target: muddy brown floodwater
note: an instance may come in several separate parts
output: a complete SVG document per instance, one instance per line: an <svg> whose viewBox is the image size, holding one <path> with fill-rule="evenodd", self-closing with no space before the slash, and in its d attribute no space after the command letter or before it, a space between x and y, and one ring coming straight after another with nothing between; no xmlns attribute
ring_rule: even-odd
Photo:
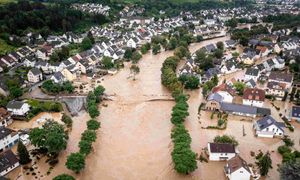
<svg viewBox="0 0 300 180"><path fill-rule="evenodd" d="M62 173L68 173L75 176L78 179L88 180L133 179L206 179L224 179L223 170L224 163L216 162L209 163L204 166L198 163L199 168L191 175L181 176L174 171L171 157L172 145L170 135L171 130L173 126L170 121L170 115L174 102L163 100L171 98L170 92L161 85L160 77L161 73L160 69L164 60L168 57L173 55L173 51L167 51L156 55L149 53L143 56L139 64L140 72L136 77L135 82L130 76L129 63L123 69L115 75L104 77L103 85L106 89L106 93L112 95L112 101L106 101L107 107L101 107L101 114L99 118L101 122L101 128L98 133L97 141L93 144L94 150L87 158L85 168L80 174L76 175L64 167L65 157L62 158L58 168L57 166L48 177L50 178ZM202 148L204 148L211 137L206 135L198 121L197 114L197 110L202 98L200 91L190 92L192 97L189 101L190 107L190 115L186 124L191 134L193 140L192 147L195 152L200 153ZM200 48L208 44L229 39L227 35L226 37L205 41L190 46L190 51L194 52ZM77 133L71 133L69 146L73 147L77 141L73 138L79 138L77 128L82 129L76 125L73 129ZM78 148L68 148L68 153L63 153L63 157L69 154L71 149L75 150ZM85 122L79 124L85 127ZM153 99L157 101L148 101Z"/></svg>

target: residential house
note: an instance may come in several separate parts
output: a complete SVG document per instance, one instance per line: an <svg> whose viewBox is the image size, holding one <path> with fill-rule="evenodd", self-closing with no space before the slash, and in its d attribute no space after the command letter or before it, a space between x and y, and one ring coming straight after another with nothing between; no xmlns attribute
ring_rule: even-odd
<svg viewBox="0 0 300 180"><path fill-rule="evenodd" d="M263 108L251 106L241 104L237 104L231 103L222 102L221 105L221 109L220 111L235 115L250 117L254 117L261 116L270 115L271 113L270 109L266 108Z"/></svg>
<svg viewBox="0 0 300 180"><path fill-rule="evenodd" d="M258 78L260 73L259 74L259 69L251 68L247 68L246 72L245 73L244 80L247 81L251 80L252 79L256 82Z"/></svg>
<svg viewBox="0 0 300 180"><path fill-rule="evenodd" d="M247 87L251 88L255 88L256 86L256 82L252 79L249 80L245 82L245 83Z"/></svg>
<svg viewBox="0 0 300 180"><path fill-rule="evenodd" d="M233 40L227 40L224 42L224 46L226 49L235 48L236 44L237 46L237 41Z"/></svg>
<svg viewBox="0 0 300 180"><path fill-rule="evenodd" d="M33 56L27 56L22 59L24 60L23 63L26 67L34 67L37 61L37 58L36 57L32 55Z"/></svg>
<svg viewBox="0 0 300 180"><path fill-rule="evenodd" d="M222 102L225 102L232 103L233 99L236 94L235 90L231 87L225 83L222 83L222 84L218 86L213 88L212 91L212 93L218 93L221 97L222 95Z"/></svg>
<svg viewBox="0 0 300 180"><path fill-rule="evenodd" d="M36 56L41 59L44 60L45 60L49 59L47 50L42 48L38 49L36 52Z"/></svg>
<svg viewBox="0 0 300 180"><path fill-rule="evenodd" d="M0 58L0 59L7 67L11 67L15 65L16 63L16 61L11 57L7 55L4 56Z"/></svg>
<svg viewBox="0 0 300 180"><path fill-rule="evenodd" d="M265 91L261 89L255 88L246 88L243 93L243 104L246 105L254 106L259 107L263 107L265 98Z"/></svg>
<svg viewBox="0 0 300 180"><path fill-rule="evenodd" d="M296 121L300 122L300 106L293 106L291 111L290 114L290 120L296 120Z"/></svg>
<svg viewBox="0 0 300 180"><path fill-rule="evenodd" d="M221 107L221 103L224 99L220 94L216 93L210 93L212 94L208 95L206 104L205 105L205 109L211 111L219 111Z"/></svg>
<svg viewBox="0 0 300 180"><path fill-rule="evenodd" d="M236 59L234 58L232 58L228 60L223 62L223 63L220 68L221 72L221 73L226 74L232 73L238 70L238 66L237 65L238 63Z"/></svg>
<svg viewBox="0 0 300 180"><path fill-rule="evenodd" d="M12 124L13 120L11 117L11 113L6 110L6 109L1 107L0 110L0 127L2 126L6 127L11 124Z"/></svg>
<svg viewBox="0 0 300 180"><path fill-rule="evenodd" d="M77 70L75 65L71 65L73 66L70 66L66 68L64 68L61 72L63 76L64 76L66 80L71 82L75 80L77 77L76 72Z"/></svg>
<svg viewBox="0 0 300 180"><path fill-rule="evenodd" d="M59 71L55 73L49 78L55 83L59 83L60 84L66 81L66 79L63 74Z"/></svg>
<svg viewBox="0 0 300 180"><path fill-rule="evenodd" d="M286 89L289 90L287 89L291 88L293 81L293 75L291 74L284 73L273 71L272 71L269 76L269 82L273 82L284 83L286 84Z"/></svg>
<svg viewBox="0 0 300 180"><path fill-rule="evenodd" d="M221 161L230 159L236 156L237 152L234 145L233 144L225 143L208 143L208 150L209 160L212 161Z"/></svg>
<svg viewBox="0 0 300 180"><path fill-rule="evenodd" d="M266 94L269 95L273 96L278 99L282 99L285 95L286 91L286 85L285 83L281 83L273 81L271 81L267 83Z"/></svg>
<svg viewBox="0 0 300 180"><path fill-rule="evenodd" d="M0 126L0 152L2 152L7 149L9 149L18 142L19 138L19 134L15 131L11 129L7 128L3 126Z"/></svg>
<svg viewBox="0 0 300 180"><path fill-rule="evenodd" d="M20 165L19 162L19 161L16 156L11 150L7 150L7 151L1 153L0 156L0 175L1 177L4 176L16 168Z"/></svg>
<svg viewBox="0 0 300 180"><path fill-rule="evenodd" d="M29 104L19 101L10 101L7 105L7 110L12 113L12 115L20 116L24 116L29 112L30 108Z"/></svg>
<svg viewBox="0 0 300 180"><path fill-rule="evenodd" d="M35 68L34 68L30 70L29 71L27 75L28 79L29 82L34 83L40 82L43 78L43 74L42 73L39 69Z"/></svg>
<svg viewBox="0 0 300 180"><path fill-rule="evenodd" d="M236 156L228 160L225 166L224 165L224 170L227 178L230 180L250 180L252 175L252 171L250 167L248 166L247 162L238 155L236 155Z"/></svg>
<svg viewBox="0 0 300 180"><path fill-rule="evenodd" d="M283 43L282 48L283 46L284 50L292 50L297 49L298 45L297 43L293 42L285 42L287 43Z"/></svg>
<svg viewBox="0 0 300 180"><path fill-rule="evenodd" d="M284 69L285 67L285 60L281 58L278 56L272 59L274 63L274 68L277 69Z"/></svg>
<svg viewBox="0 0 300 180"><path fill-rule="evenodd" d="M282 122L278 122L272 117L270 116L266 116L261 119L255 122L253 126L256 132L256 135L259 137L265 137L272 138L276 136L281 136L281 138L284 134L284 132L285 124Z"/></svg>
<svg viewBox="0 0 300 180"><path fill-rule="evenodd" d="M137 46L139 42L139 41L135 36L134 38L130 38L127 42L127 47L133 48L137 48Z"/></svg>

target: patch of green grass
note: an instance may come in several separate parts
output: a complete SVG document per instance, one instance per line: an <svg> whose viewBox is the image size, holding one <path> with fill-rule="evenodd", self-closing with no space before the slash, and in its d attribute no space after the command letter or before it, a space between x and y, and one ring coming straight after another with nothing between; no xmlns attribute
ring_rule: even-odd
<svg viewBox="0 0 300 180"><path fill-rule="evenodd" d="M16 48L8 44L2 39L0 39L0 56L3 55L4 55L10 52L15 50Z"/></svg>
<svg viewBox="0 0 300 180"><path fill-rule="evenodd" d="M13 2L17 2L17 0L0 0L0 5L8 4L9 3Z"/></svg>

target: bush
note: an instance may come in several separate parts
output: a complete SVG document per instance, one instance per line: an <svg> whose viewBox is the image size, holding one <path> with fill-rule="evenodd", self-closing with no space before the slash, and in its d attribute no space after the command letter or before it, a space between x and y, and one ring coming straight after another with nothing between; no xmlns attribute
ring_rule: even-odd
<svg viewBox="0 0 300 180"><path fill-rule="evenodd" d="M282 156L284 153L290 153L291 151L291 150L288 146L284 145L280 146L279 146L277 150Z"/></svg>
<svg viewBox="0 0 300 180"><path fill-rule="evenodd" d="M73 123L73 120L70 118L72 117L70 117L65 114L63 114L62 118L62 122L64 122L68 128L71 128Z"/></svg>
<svg viewBox="0 0 300 180"><path fill-rule="evenodd" d="M100 122L96 121L98 120L92 119L87 122L87 126L88 130L96 130L100 128Z"/></svg>
<svg viewBox="0 0 300 180"><path fill-rule="evenodd" d="M217 143L229 143L235 145L233 146L237 146L239 144L235 138L232 136L225 135L221 136L217 136L214 138L214 142Z"/></svg>
<svg viewBox="0 0 300 180"><path fill-rule="evenodd" d="M62 175L59 175L53 178L53 180L75 180L75 178L69 175L65 174L60 174Z"/></svg>

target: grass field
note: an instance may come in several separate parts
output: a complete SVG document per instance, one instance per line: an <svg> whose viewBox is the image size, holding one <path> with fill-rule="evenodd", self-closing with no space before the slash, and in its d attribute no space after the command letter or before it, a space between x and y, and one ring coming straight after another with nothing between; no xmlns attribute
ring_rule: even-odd
<svg viewBox="0 0 300 180"><path fill-rule="evenodd" d="M5 4L12 2L16 2L18 0L0 0L0 5Z"/></svg>
<svg viewBox="0 0 300 180"><path fill-rule="evenodd" d="M3 55L4 55L9 52L14 51L16 48L7 44L4 40L0 39L0 56Z"/></svg>

